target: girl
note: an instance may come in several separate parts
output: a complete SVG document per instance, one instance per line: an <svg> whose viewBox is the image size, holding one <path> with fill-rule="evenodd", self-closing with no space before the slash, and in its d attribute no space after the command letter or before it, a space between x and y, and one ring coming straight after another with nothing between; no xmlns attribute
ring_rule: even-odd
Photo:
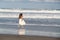
<svg viewBox="0 0 60 40"><path fill-rule="evenodd" d="M23 14L21 12L19 15L19 25L23 26L24 25L26 24L24 20L23 19Z"/></svg>
<svg viewBox="0 0 60 40"><path fill-rule="evenodd" d="M21 12L19 15L19 23L18 34L20 35L24 35L25 34L25 30L23 25L25 25L26 24L24 20L23 19L23 14Z"/></svg>

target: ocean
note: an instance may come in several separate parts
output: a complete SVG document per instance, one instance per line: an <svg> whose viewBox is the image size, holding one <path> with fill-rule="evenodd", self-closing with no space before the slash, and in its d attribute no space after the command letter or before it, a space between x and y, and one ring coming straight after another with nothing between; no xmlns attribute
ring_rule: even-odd
<svg viewBox="0 0 60 40"><path fill-rule="evenodd" d="M21 2L20 0L18 1L6 0L0 0L0 8L10 8L15 9L13 8L20 9L18 8L25 9L60 9L60 2L29 2L25 0L24 0ZM24 1L26 2L23 2Z"/></svg>
<svg viewBox="0 0 60 40"><path fill-rule="evenodd" d="M31 35L36 36L43 36L56 37L60 37L60 13L57 12L55 13L52 12L52 13L47 12L49 13L45 13L43 12L39 13L35 12L37 13L33 12L22 12L23 14L24 19L26 23L26 25L24 25L25 34L23 35L28 35L33 36ZM18 16L20 12L1 12L0 10L0 34L6 34L19 35L17 31L18 31L18 26L19 28L18 21ZM41 10L40 9L40 11L41 11ZM52 11L53 11L53 10L52 9Z"/></svg>

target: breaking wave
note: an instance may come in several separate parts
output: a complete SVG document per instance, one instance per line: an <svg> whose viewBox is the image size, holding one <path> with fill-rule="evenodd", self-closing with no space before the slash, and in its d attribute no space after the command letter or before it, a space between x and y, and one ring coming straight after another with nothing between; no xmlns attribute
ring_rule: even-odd
<svg viewBox="0 0 60 40"><path fill-rule="evenodd" d="M0 17L4 17L11 18L18 18L20 12L21 14L21 11L24 15L24 18L60 18L60 11L58 10L23 10L11 9L0 9Z"/></svg>

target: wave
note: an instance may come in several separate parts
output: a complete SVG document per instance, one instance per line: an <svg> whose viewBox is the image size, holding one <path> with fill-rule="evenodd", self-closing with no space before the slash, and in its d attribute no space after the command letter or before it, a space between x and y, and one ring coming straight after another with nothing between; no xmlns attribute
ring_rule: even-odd
<svg viewBox="0 0 60 40"><path fill-rule="evenodd" d="M29 14L24 13L23 16L24 14L24 18L60 18L60 14L58 13L53 14L51 13L47 14L49 13L39 13L41 14L37 13L36 14L32 13L33 14L27 13ZM19 16L19 14L17 13L0 13L0 18L5 18L3 17L10 18L18 18Z"/></svg>
<svg viewBox="0 0 60 40"><path fill-rule="evenodd" d="M60 10L29 10L17 9L0 9L0 12L29 12L40 13L60 13Z"/></svg>
<svg viewBox="0 0 60 40"><path fill-rule="evenodd" d="M16 12L22 12L24 14L24 18L60 18L60 10L24 10L20 9L22 10L16 9L0 9L0 19L1 17L12 18L18 18L19 15L20 14Z"/></svg>
<svg viewBox="0 0 60 40"><path fill-rule="evenodd" d="M55 27L59 27L60 29L60 25L54 24L24 24L27 25L36 26L34 25L39 26L48 26ZM0 24L11 25L15 25L19 26L19 24L17 23L0 23Z"/></svg>

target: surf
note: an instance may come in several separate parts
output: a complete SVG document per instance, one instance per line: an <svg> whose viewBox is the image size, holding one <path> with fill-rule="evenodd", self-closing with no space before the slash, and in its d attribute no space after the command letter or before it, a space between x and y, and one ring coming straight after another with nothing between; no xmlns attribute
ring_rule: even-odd
<svg viewBox="0 0 60 40"><path fill-rule="evenodd" d="M30 12L41 13L60 13L60 10L30 10L18 9L0 9L0 12Z"/></svg>

